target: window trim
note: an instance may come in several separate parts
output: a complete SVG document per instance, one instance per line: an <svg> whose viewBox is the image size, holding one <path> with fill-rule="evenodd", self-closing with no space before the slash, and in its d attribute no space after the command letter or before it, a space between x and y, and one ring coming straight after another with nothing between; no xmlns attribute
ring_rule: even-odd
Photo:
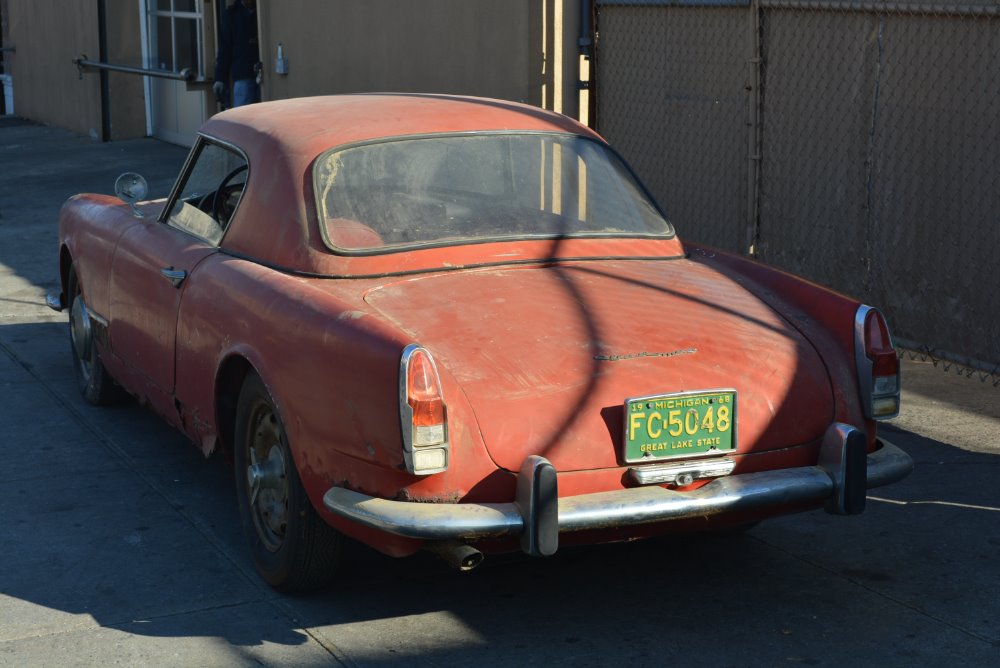
<svg viewBox="0 0 1000 668"><path fill-rule="evenodd" d="M197 57L198 55L197 70L198 76L203 78L205 74L206 59L205 46L205 0L196 0L195 11L184 11L175 9L176 3L172 0L170 9L157 9L154 0L143 0L147 29L151 34L156 32L153 25L156 18L169 18L171 23L171 51L172 71L177 72L181 71L177 68L177 34L176 19L192 19L196 21ZM158 63L153 61L153 49L149 49L147 66L158 70ZM154 38L158 43L158 37Z"/></svg>
<svg viewBox="0 0 1000 668"><path fill-rule="evenodd" d="M250 182L252 171L251 163L245 151L233 144L199 132L195 143L192 147L172 188L166 203L156 221L220 249L237 213L246 195ZM170 224L169 219L172 211L197 162L197 158L206 145L214 145L231 152L242 158L247 166L246 175L246 184L220 237L217 243L205 238L187 229Z"/></svg>
<svg viewBox="0 0 1000 668"><path fill-rule="evenodd" d="M529 241L545 241L563 239L637 239L668 240L676 237L676 229L662 208L626 160L608 143L590 136L573 132L537 130L492 130L486 131L434 132L376 138L343 144L323 151L314 159L310 168L314 213L323 243L334 255L353 257L369 257L436 248L466 246L494 243ZM402 141L457 137L476 137L481 136L549 136L581 139L592 142L613 155L624 168L638 188L670 228L667 234L636 233L599 233L564 235L555 234L517 235L502 237L488 237L455 241L429 241L375 248L351 249L336 246L332 241L322 215L321 189L318 183L317 166L332 154L360 147Z"/></svg>

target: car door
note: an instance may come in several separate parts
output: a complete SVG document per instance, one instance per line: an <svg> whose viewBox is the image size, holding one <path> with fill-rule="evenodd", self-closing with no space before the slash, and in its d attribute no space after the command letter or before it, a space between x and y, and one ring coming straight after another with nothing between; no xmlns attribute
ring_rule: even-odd
<svg viewBox="0 0 1000 668"><path fill-rule="evenodd" d="M197 267L202 260L215 253L242 192L247 174L247 161L238 151L201 137L196 144L161 217L130 228L122 236L115 251L111 273L111 305L109 332L112 348L127 368L129 389L148 401L157 412L177 424L178 418L173 401L175 373L177 315L187 284L196 279Z"/></svg>

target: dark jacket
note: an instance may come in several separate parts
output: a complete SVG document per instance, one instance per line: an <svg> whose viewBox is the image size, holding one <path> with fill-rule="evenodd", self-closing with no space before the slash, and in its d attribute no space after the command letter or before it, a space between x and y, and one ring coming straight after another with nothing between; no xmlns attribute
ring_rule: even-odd
<svg viewBox="0 0 1000 668"><path fill-rule="evenodd" d="M215 81L228 82L230 74L233 81L255 78L253 67L259 60L259 51L256 13L249 10L243 5L242 0L238 0L226 10L222 18L220 34L220 42L216 60Z"/></svg>

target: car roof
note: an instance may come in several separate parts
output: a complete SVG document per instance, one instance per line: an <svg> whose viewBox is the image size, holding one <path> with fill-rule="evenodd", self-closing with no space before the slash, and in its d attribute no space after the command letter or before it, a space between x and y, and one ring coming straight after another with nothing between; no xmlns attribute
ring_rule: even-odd
<svg viewBox="0 0 1000 668"><path fill-rule="evenodd" d="M506 130L564 132L596 137L593 131L568 117L525 104L493 99L442 95L397 93L393 94L366 94L296 98L255 104L229 110L216 115L203 125L202 132L237 145L253 158L254 154L280 150L314 156L336 146L386 137L439 133Z"/></svg>
<svg viewBox="0 0 1000 668"><path fill-rule="evenodd" d="M246 191L222 242L223 248L235 254L289 270L325 275L364 271L351 266L372 263L333 256L322 241L313 197L312 166L319 155L334 147L390 137L465 132L519 131L572 133L604 141L589 128L568 117L524 104L493 99L421 94L360 94L354 95L299 98L254 104L222 112L209 119L201 128L201 134L226 142L245 152L250 164Z"/></svg>

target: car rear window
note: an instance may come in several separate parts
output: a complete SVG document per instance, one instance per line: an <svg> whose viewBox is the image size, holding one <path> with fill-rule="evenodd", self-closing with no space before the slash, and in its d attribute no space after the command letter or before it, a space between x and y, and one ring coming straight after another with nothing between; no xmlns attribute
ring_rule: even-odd
<svg viewBox="0 0 1000 668"><path fill-rule="evenodd" d="M672 236L673 230L619 158L602 143L574 135L539 133L495 133L405 138L335 149L319 157L314 168L315 187L327 242L336 249L366 250L428 244L456 244L508 239L586 236Z"/></svg>

